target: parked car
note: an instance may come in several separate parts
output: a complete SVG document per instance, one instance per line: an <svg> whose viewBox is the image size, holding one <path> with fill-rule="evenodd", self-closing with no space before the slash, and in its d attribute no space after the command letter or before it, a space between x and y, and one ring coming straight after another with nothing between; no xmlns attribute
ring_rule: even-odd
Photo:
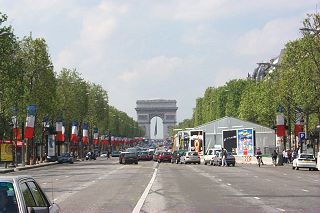
<svg viewBox="0 0 320 213"><path fill-rule="evenodd" d="M312 170L317 170L316 160L314 156L312 154L308 154L302 153L298 155L297 158L294 159L292 165L292 169L300 170L298 169L300 168L308 168L310 172Z"/></svg>
<svg viewBox="0 0 320 213"><path fill-rule="evenodd" d="M163 162L171 162L172 157L172 153L170 152L163 152L158 156L157 161L158 163Z"/></svg>
<svg viewBox="0 0 320 213"><path fill-rule="evenodd" d="M112 151L111 156L114 157L119 157L120 153L119 151Z"/></svg>
<svg viewBox="0 0 320 213"><path fill-rule="evenodd" d="M64 153L59 156L58 157L58 163L70 163L70 164L74 163L74 159L73 155L72 155L69 153Z"/></svg>
<svg viewBox="0 0 320 213"><path fill-rule="evenodd" d="M37 213L47 212L50 213L56 213L60 212L60 207L56 204L51 202L46 195L34 178L30 176L0 176L0 195L1 205L0 212L21 213L28 213L32 212Z"/></svg>
<svg viewBox="0 0 320 213"><path fill-rule="evenodd" d="M176 163L176 164L180 163L180 156L183 155L184 152L185 154L186 150L176 150L178 151L174 151L172 154L171 163Z"/></svg>
<svg viewBox="0 0 320 213"><path fill-rule="evenodd" d="M199 152L189 151L184 153L183 152L183 156L182 154L180 158L180 163L183 164L183 163L185 164L189 164L193 163L196 164L196 163L200 164L200 157L198 153Z"/></svg>
<svg viewBox="0 0 320 213"><path fill-rule="evenodd" d="M102 152L100 156L100 157L105 158L109 157L108 156L108 153L106 152Z"/></svg>
<svg viewBox="0 0 320 213"><path fill-rule="evenodd" d="M133 163L138 164L138 157L136 153L130 152L121 152L121 154L119 156L119 163L122 164Z"/></svg>
<svg viewBox="0 0 320 213"><path fill-rule="evenodd" d="M204 156L204 163L206 166L209 162L210 165L213 165L213 160L215 157L217 153L222 151L221 148L212 148L208 150Z"/></svg>
<svg viewBox="0 0 320 213"><path fill-rule="evenodd" d="M213 158L210 163L210 165L212 165L217 166L215 165L221 166L222 164L222 152L218 152ZM235 166L235 158L232 154L231 152L227 152L227 159L226 157L227 166L231 166L229 165Z"/></svg>
<svg viewBox="0 0 320 213"><path fill-rule="evenodd" d="M48 162L54 162L58 160L58 156L47 156L46 158Z"/></svg>
<svg viewBox="0 0 320 213"><path fill-rule="evenodd" d="M91 152L88 152L86 155L85 159L88 160L96 160L96 157L95 153Z"/></svg>

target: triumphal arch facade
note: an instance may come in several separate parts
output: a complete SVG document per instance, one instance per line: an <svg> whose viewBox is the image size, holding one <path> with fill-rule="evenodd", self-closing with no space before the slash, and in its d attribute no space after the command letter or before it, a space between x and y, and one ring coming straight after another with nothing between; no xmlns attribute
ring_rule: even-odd
<svg viewBox="0 0 320 213"><path fill-rule="evenodd" d="M144 129L145 133L145 138L150 139L150 129L151 119L155 117L159 117L162 119L163 123L163 135L164 139L170 138L168 130L176 125L176 112L178 108L176 105L176 100L171 100L155 99L153 100L137 100L136 103L137 121L139 126Z"/></svg>

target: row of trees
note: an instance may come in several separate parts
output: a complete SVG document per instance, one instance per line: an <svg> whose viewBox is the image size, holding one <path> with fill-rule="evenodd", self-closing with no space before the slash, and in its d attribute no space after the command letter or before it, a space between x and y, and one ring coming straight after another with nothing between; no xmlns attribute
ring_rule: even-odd
<svg viewBox="0 0 320 213"><path fill-rule="evenodd" d="M26 115L26 106L33 104L37 105L36 136L40 137L42 129L42 119L48 115L52 124L57 120L63 119L67 132L71 132L71 122L74 120L81 122L88 122L90 127L97 127L101 132L108 130L112 135L126 137L143 136L142 130L133 119L126 114L109 105L108 98L108 93L99 85L84 80L75 69L62 69L58 74L54 72L53 66L45 39L41 38L34 39L31 34L20 40L14 35L12 27L5 25L8 17L4 14L0 13L0 140L4 138L8 138L11 133L11 118L13 111L17 112L19 124L25 121Z"/></svg>
<svg viewBox="0 0 320 213"><path fill-rule="evenodd" d="M295 110L299 108L302 110L304 122L308 132L313 131L320 122L320 13L308 15L304 22L304 28L302 28L302 37L296 40L288 42L285 47L285 51L281 63L275 67L274 71L267 74L263 80L259 81L248 79L231 80L221 87L210 87L206 89L204 96L196 100L196 106L193 111L192 119L187 119L180 123L178 128L183 128L201 125L207 122L227 116L231 116L261 124L273 128L276 124L276 109L280 104L285 110L287 129L292 132L296 116Z"/></svg>

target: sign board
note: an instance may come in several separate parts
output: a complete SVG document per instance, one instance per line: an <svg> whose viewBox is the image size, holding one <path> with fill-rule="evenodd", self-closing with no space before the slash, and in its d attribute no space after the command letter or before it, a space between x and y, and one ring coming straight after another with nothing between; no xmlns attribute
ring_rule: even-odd
<svg viewBox="0 0 320 213"><path fill-rule="evenodd" d="M9 162L13 161L12 150L12 144L8 144L2 143L0 149L1 147L0 159L1 157L0 161L5 162Z"/></svg>
<svg viewBox="0 0 320 213"><path fill-rule="evenodd" d="M305 132L299 132L299 137L300 141L305 140L306 139L306 135Z"/></svg>
<svg viewBox="0 0 320 213"><path fill-rule="evenodd" d="M199 153L202 151L203 147L203 131L201 130L191 130L190 133L190 145L189 150L191 151L195 151Z"/></svg>
<svg viewBox="0 0 320 213"><path fill-rule="evenodd" d="M252 156L254 155L254 139L253 130L252 128L250 129L239 129L237 132L237 155Z"/></svg>

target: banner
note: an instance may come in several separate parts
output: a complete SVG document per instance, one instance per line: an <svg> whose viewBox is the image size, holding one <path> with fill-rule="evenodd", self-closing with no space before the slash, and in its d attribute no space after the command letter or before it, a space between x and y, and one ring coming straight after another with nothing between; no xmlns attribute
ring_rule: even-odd
<svg viewBox="0 0 320 213"><path fill-rule="evenodd" d="M64 142L62 141L64 141L63 138L63 122L61 121L57 121L56 124L56 133L57 131L56 137L56 141Z"/></svg>
<svg viewBox="0 0 320 213"><path fill-rule="evenodd" d="M19 140L21 139L20 134L20 128L19 130L18 125L17 116L15 115L13 116L12 116L13 132L13 138Z"/></svg>
<svg viewBox="0 0 320 213"><path fill-rule="evenodd" d="M278 137L282 137L285 136L285 124L284 119L285 121L284 116L284 109L283 107L279 105L277 109L277 114L276 118L277 126L277 135Z"/></svg>
<svg viewBox="0 0 320 213"><path fill-rule="evenodd" d="M88 136L89 135L88 132L88 127L89 127L87 123L83 123L83 135L82 140L84 144L88 144L89 139Z"/></svg>
<svg viewBox="0 0 320 213"><path fill-rule="evenodd" d="M98 128L94 128L93 131L93 141L94 145L98 145L99 140L98 142L99 135L98 132Z"/></svg>
<svg viewBox="0 0 320 213"><path fill-rule="evenodd" d="M77 121L73 121L72 126L71 139L70 139L73 143L77 143L78 139L78 125Z"/></svg>
<svg viewBox="0 0 320 213"><path fill-rule="evenodd" d="M26 123L26 127L25 131L24 138L31 139L33 137L34 133L35 116L36 114L36 105L29 105L27 108L27 114Z"/></svg>
<svg viewBox="0 0 320 213"><path fill-rule="evenodd" d="M193 151L200 153L202 151L203 139L203 131L201 130L191 130L190 133L190 150Z"/></svg>
<svg viewBox="0 0 320 213"><path fill-rule="evenodd" d="M237 132L237 155L242 155L247 156L245 155L253 156L254 154L254 142L253 129L239 129Z"/></svg>
<svg viewBox="0 0 320 213"><path fill-rule="evenodd" d="M48 138L48 155L46 156L55 156L55 136L53 135L49 135Z"/></svg>
<svg viewBox="0 0 320 213"><path fill-rule="evenodd" d="M1 150L0 157L0 161L3 162L11 162L13 161L12 150L12 144L6 144L2 143L0 148Z"/></svg>

